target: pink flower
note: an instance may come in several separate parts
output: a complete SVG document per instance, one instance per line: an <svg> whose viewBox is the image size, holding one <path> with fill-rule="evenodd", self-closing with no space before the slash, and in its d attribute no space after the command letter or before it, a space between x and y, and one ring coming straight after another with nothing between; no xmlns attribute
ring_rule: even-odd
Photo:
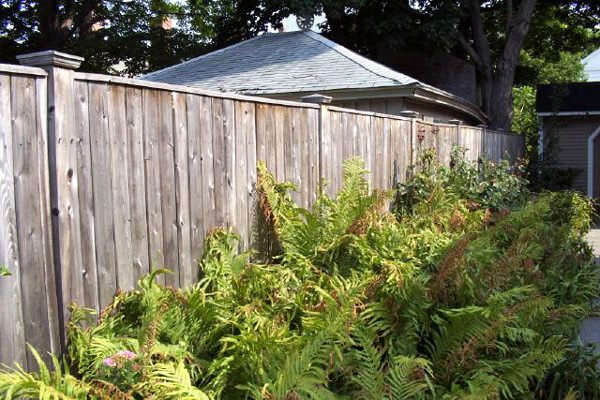
<svg viewBox="0 0 600 400"><path fill-rule="evenodd" d="M117 351L116 355L125 359L129 360L133 359L137 357L136 353L133 352L128 350L122 350L118 352Z"/></svg>
<svg viewBox="0 0 600 400"><path fill-rule="evenodd" d="M116 366L116 363L112 358L108 357L103 360L103 364L106 366L112 367Z"/></svg>

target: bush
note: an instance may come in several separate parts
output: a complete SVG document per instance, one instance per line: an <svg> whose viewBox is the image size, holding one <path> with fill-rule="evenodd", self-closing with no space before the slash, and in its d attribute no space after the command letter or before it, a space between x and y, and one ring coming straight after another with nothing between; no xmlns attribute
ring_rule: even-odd
<svg viewBox="0 0 600 400"><path fill-rule="evenodd" d="M269 262L252 262L252 252L238 254L237 237L227 230L214 230L206 240L201 281L185 291L155 284L156 271L140 281L138 290L118 294L94 324L87 310L74 307L68 331L70 372L34 375L8 371L0 375L0 394L33 397L50 387L69 398L112 398L279 399L532 398L566 356L579 320L586 315L599 278L583 236L590 224L590 203L575 193L547 193L519 207L521 195L490 189L495 184L476 185L444 190L444 184L465 178L436 168L418 174L404 187L426 187L423 192L417 191L391 214L387 207L393 193L369 190L361 161L346 161L344 184L336 199L321 194L311 210L302 209L291 201L290 185L277 183L262 165L259 169L260 208L272 226L275 253Z"/></svg>
<svg viewBox="0 0 600 400"><path fill-rule="evenodd" d="M450 168L440 164L433 149L426 150L422 153L416 166L412 167L412 179L398 187L395 208L401 213L410 212L414 204L418 203L431 196L434 190L443 190L447 196L454 196L469 201L472 205L497 210L504 208L512 209L522 206L529 198L528 181L525 177L525 166L521 164L512 167L506 159L495 165L487 159L480 159L478 163L474 164L465 160L464 149L453 147L451 154Z"/></svg>

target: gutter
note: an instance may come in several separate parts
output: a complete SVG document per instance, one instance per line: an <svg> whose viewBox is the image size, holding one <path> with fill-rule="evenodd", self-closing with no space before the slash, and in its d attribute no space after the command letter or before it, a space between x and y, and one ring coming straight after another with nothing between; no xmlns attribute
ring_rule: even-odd
<svg viewBox="0 0 600 400"><path fill-rule="evenodd" d="M416 84L412 84L413 88L412 93L414 97L426 102L445 106L462 112L466 112L484 124L489 123L489 119L486 114L473 104L459 97L433 87L428 85L418 83Z"/></svg>

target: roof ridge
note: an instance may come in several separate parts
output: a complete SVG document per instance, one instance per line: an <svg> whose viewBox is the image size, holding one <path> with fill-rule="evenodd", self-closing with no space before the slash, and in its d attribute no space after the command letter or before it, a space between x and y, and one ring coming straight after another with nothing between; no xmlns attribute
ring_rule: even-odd
<svg viewBox="0 0 600 400"><path fill-rule="evenodd" d="M209 56L215 55L236 48L240 46L259 39L271 35L271 33L266 33L255 36L249 39L243 40L239 42L229 46L213 51L204 54L170 66L159 70L154 71L145 75L140 76L140 79L145 79L151 77L155 75L172 69L187 64L200 60Z"/></svg>
<svg viewBox="0 0 600 400"><path fill-rule="evenodd" d="M402 85L408 84L394 78L383 74L369 67L362 62L360 62L355 58L360 56L360 58L392 72L395 74L401 74L411 79L416 83L421 83L420 81L392 69L382 64L372 60L329 39L311 30L302 31L302 33L314 40L319 42L337 52L341 55L345 57L366 70L378 76L389 79Z"/></svg>

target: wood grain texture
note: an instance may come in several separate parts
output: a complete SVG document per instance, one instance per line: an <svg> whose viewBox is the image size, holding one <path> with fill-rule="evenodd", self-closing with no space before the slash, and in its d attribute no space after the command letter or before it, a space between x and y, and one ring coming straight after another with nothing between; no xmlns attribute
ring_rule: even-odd
<svg viewBox="0 0 600 400"><path fill-rule="evenodd" d="M150 272L150 266L148 248L148 236L146 191L144 143L142 91L136 88L126 88L126 110L127 120L126 127L128 160L127 158L130 218L132 265L132 276L135 283L143 276Z"/></svg>
<svg viewBox="0 0 600 400"><path fill-rule="evenodd" d="M21 274L19 260L18 228L16 218L13 158L13 136L11 123L12 117L10 75L0 73L0 202L2 208L0 215L0 263L6 266L12 275L0 279L0 313L4 321L11 321L0 325L0 363L9 364L17 362L27 368L21 285Z"/></svg>
<svg viewBox="0 0 600 400"><path fill-rule="evenodd" d="M84 301L83 305L96 310L100 308L98 296L98 275L96 257L95 216L94 190L92 172L92 145L90 133L90 122L88 86L87 82L74 82L74 115L75 131L77 135L78 196L79 206L82 264L84 268L83 279Z"/></svg>
<svg viewBox="0 0 600 400"><path fill-rule="evenodd" d="M164 276L166 285L178 286L180 279L180 272L178 256L176 195L175 179L174 141L173 102L174 93L164 91L159 94L159 154L160 176L161 206L162 219L163 249L165 268L173 272Z"/></svg>
<svg viewBox="0 0 600 400"><path fill-rule="evenodd" d="M161 169L160 154L161 151L159 139L160 132L159 121L159 110L160 92L148 90L142 91L143 107L143 126L144 168L146 180L146 198L147 210L146 210L148 233L148 249L150 265L151 270L161 269L165 268L163 245L162 198L160 167ZM165 282L165 276L160 276L156 279L160 284Z"/></svg>
<svg viewBox="0 0 600 400"><path fill-rule="evenodd" d="M113 201L110 144L109 114L108 99L108 85L91 83L88 85L89 101L89 122L92 156L91 166L94 203L100 205L94 209L94 231L96 246L96 254L99 307L104 307L109 304L117 288L116 264L114 227L113 220Z"/></svg>
<svg viewBox="0 0 600 400"><path fill-rule="evenodd" d="M45 150L39 146L45 141L39 137L45 133L38 131L36 115L37 110L35 81L31 77L11 77L11 92L15 94L11 98L12 129L13 139L13 170L15 194L18 255L21 275L22 303L25 341L43 352L52 349L52 325L49 315L53 305L48 300L48 293L55 294L56 287L46 287L49 278L46 269L47 261L45 251L48 228L42 224L47 209L43 207L42 198L46 197L40 171L45 170L45 166L39 164L43 156L39 152ZM31 368L36 365L31 353L27 353L27 365ZM43 354L43 359L49 362L49 355Z"/></svg>
<svg viewBox="0 0 600 400"><path fill-rule="evenodd" d="M111 86L108 93L109 110L110 144L110 167L112 183L111 187L114 205L113 212L117 283L119 288L125 290L133 290L135 283L133 264L131 229L131 211L129 199L129 188L128 165L125 161L129 159L126 120L126 111L125 88L121 86Z"/></svg>
<svg viewBox="0 0 600 400"><path fill-rule="evenodd" d="M195 281L198 276L198 267L202 256L204 240L203 205L203 197L206 190L202 180L202 159L201 136L204 133L201 126L200 105L201 97L194 95L186 94L186 113L188 134L187 135L188 167L189 193L189 219L188 223L190 232L190 256L193 269L189 271L191 274L190 278Z"/></svg>
<svg viewBox="0 0 600 400"><path fill-rule="evenodd" d="M178 285L181 287L187 287L191 285L195 282L197 268L192 262L191 245L190 216L190 198L189 179L188 144L187 104L185 95L180 93L173 93L173 100L174 135L175 149L175 185L177 216L177 232L178 258L180 273Z"/></svg>

